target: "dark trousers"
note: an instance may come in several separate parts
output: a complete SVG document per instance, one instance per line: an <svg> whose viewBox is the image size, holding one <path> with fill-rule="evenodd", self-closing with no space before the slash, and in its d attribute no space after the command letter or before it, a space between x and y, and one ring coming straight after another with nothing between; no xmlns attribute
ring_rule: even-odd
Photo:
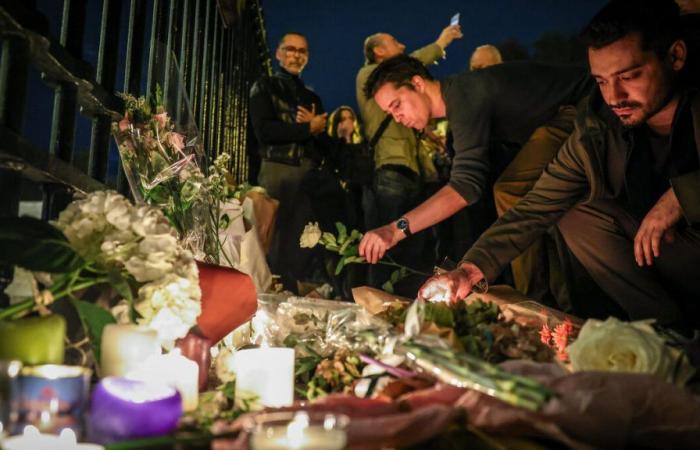
<svg viewBox="0 0 700 450"><path fill-rule="evenodd" d="M611 299L633 320L654 318L662 325L684 329L700 327L700 284L697 279L700 274L700 230L688 227L683 223L678 224L674 243L661 242L661 253L652 266L639 267L634 258L634 238L641 222L640 218L632 216L621 203L609 200L601 200L575 207L561 219L558 226L568 246L593 279Z"/></svg>
<svg viewBox="0 0 700 450"><path fill-rule="evenodd" d="M276 218L274 234L268 256L268 260L272 273L280 275L285 288L296 292L296 281L309 279L313 271L311 264L315 251L300 248L299 241L301 235L306 224L316 220L309 197L302 189L302 182L307 174L314 166L311 160L304 159L300 166L295 166L268 161L262 162L259 178L260 185L266 189L269 195L280 202Z"/></svg>

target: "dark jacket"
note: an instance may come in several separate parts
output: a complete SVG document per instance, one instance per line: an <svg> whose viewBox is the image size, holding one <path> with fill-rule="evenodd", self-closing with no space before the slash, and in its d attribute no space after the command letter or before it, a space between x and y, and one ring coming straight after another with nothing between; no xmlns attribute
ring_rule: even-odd
<svg viewBox="0 0 700 450"><path fill-rule="evenodd" d="M524 251L542 234L577 204L602 199L616 199L624 201L626 168L631 151L630 130L625 129L596 92L585 106L579 109L575 130L546 169L532 190L516 205L487 230L462 259L477 264L489 281L493 281L508 263ZM697 164L700 159L700 96L691 88L683 94L672 132L670 141L684 144L682 151L693 156L693 161L668 179L681 205L687 225L700 226L700 171ZM694 141L695 148L691 148L686 144ZM678 126L679 122L688 126Z"/></svg>
<svg viewBox="0 0 700 450"><path fill-rule="evenodd" d="M298 106L302 106L310 110L314 105L316 114L324 113L323 107L319 96L304 86L300 78L282 70L270 76L265 76L254 83L251 89L249 110L252 124L259 144L259 151L262 159L292 165L299 165L303 157L318 159L319 155L318 146L310 132L310 123L296 123L296 115Z"/></svg>

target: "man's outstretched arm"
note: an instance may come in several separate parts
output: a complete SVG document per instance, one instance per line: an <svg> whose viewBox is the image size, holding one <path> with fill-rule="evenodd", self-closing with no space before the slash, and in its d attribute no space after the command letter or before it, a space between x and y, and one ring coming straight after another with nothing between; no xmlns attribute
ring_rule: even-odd
<svg viewBox="0 0 700 450"><path fill-rule="evenodd" d="M467 205L467 200L448 184L442 188L427 200L403 216L408 220L411 233L416 233L425 229L448 218ZM365 233L359 247L359 252L368 262L373 264L380 260L386 252L407 236L392 223L388 224Z"/></svg>

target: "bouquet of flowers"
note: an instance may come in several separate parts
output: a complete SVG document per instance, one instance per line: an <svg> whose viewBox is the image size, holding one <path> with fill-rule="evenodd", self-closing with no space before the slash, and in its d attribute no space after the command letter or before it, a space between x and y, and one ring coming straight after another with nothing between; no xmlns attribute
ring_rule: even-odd
<svg viewBox="0 0 700 450"><path fill-rule="evenodd" d="M120 194L108 191L98 191L72 202L59 216L55 222L49 223L27 217L0 220L0 262L21 267L36 273L34 283L39 279L42 288L37 288L35 297L24 300L0 312L0 319L14 317L63 299L70 301L77 310L98 359L99 346L102 329L106 324L116 322L134 322L157 330L162 347L172 348L176 339L185 336L199 315L201 294L197 267L191 253L178 242L176 233L160 209L146 205L136 207ZM87 297L97 298L97 302L85 301Z"/></svg>
<svg viewBox="0 0 700 450"><path fill-rule="evenodd" d="M185 247L193 250L199 259L205 252L207 226L205 222L207 218L206 179L196 160L201 151L198 145L197 137L188 137L177 131L175 125L164 107L160 88L156 87L155 95L149 98L141 97L137 98L128 94L120 94L125 102L125 114L122 120L113 124L113 134L117 142L125 173L135 200L139 203L143 202L160 207L176 230Z"/></svg>

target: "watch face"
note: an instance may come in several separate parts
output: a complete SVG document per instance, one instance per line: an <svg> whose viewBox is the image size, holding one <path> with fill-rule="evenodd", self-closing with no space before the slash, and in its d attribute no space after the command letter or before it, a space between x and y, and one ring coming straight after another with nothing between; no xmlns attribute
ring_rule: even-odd
<svg viewBox="0 0 700 450"><path fill-rule="evenodd" d="M407 219L403 218L402 218L397 221L397 227L398 229L403 231L408 229L408 223Z"/></svg>

